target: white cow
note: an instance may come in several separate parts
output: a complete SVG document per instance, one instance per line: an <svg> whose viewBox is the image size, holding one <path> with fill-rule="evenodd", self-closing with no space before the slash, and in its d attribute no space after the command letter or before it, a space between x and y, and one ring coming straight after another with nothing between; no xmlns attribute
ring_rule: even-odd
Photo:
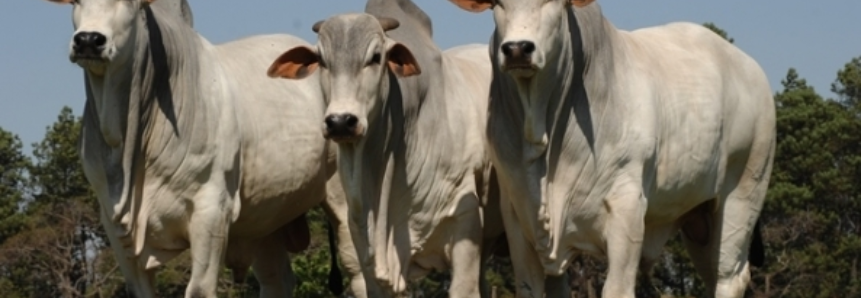
<svg viewBox="0 0 861 298"><path fill-rule="evenodd" d="M503 199L503 216L513 259L519 297L543 297L545 276L561 276L577 250L607 256L609 263L603 298L634 297L634 282L639 267L646 271L659 256L667 239L680 229L696 267L713 297L741 297L749 280L748 251L770 177L775 143L775 107L768 82L760 66L742 51L698 24L676 23L629 32L617 30L603 16L598 5L591 0L449 0L466 10L477 12L492 8L496 27L491 42L491 59L494 63L494 78L486 133L492 162L498 171Z"/></svg>
<svg viewBox="0 0 861 298"><path fill-rule="evenodd" d="M368 284L368 296L373 297L406 295L407 281L423 276L431 270L453 270L449 297L479 297L483 238L491 240L502 233L502 224L493 224L495 201L490 197L491 171L482 140L491 75L486 45L469 45L442 52L432 42L430 19L409 0L385 1L371 0L366 7L367 14L345 14L335 16L314 25L314 31L320 33L317 47L298 46L288 50L271 65L269 76L300 80L313 73L320 73L320 82L328 104L323 134L339 143L339 171L349 202L350 228Z"/></svg>
<svg viewBox="0 0 861 298"><path fill-rule="evenodd" d="M319 131L325 106L315 77L299 82L270 80L263 72L284 48L308 44L290 35L256 36L216 46L200 36L191 28L191 13L184 1L124 0L50 0L73 5L74 32L70 48L70 59L84 69L87 95L80 149L85 173L102 206L102 222L124 276L137 297L154 297L154 269L190 247L193 266L186 297L215 297L217 279L224 259L241 277L251 262L261 286L261 297L289 297L294 283L287 252L304 249L309 237L303 213L326 198L326 181L334 171L335 160ZM341 246L352 243L346 237Z"/></svg>

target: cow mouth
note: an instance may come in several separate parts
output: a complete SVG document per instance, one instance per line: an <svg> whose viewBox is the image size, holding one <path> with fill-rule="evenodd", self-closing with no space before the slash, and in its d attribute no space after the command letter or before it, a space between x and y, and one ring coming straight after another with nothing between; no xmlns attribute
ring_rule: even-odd
<svg viewBox="0 0 861 298"><path fill-rule="evenodd" d="M529 77L534 76L538 69L534 64L528 63L512 63L504 65L503 70L514 76L519 77Z"/></svg>
<svg viewBox="0 0 861 298"><path fill-rule="evenodd" d="M357 142L361 137L362 136L352 135L338 135L334 136L326 136L325 138L334 142L338 144L349 144Z"/></svg>
<svg viewBox="0 0 861 298"><path fill-rule="evenodd" d="M76 63L82 61L90 61L107 62L107 60L100 55L99 54L89 53L75 53L77 54L73 54L70 58L73 63Z"/></svg>

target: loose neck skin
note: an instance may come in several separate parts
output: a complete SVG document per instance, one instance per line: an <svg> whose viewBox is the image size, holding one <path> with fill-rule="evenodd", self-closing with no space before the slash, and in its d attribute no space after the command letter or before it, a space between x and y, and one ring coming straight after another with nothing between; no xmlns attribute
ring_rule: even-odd
<svg viewBox="0 0 861 298"><path fill-rule="evenodd" d="M113 206L112 221L123 224L125 232L133 230L135 213L131 201L138 185L133 185L137 179L142 179L145 156L148 150L152 152L162 152L168 146L185 148L182 142L170 141L177 138L181 131L192 131L189 127L180 128L180 118L185 125L194 125L193 111L197 108L183 105L201 105L202 101L197 100L197 81L199 69L199 58L194 53L201 49L201 39L183 20L170 14L155 6L151 6L142 9L133 25L131 38L121 51L125 55L119 55L100 73L85 71L88 88L88 101L95 109L100 134L105 144L114 150L122 150L121 165L123 177L122 191L111 194L110 202L105 202L107 206ZM178 154L160 156L164 158L180 158ZM103 165L108 168L117 165ZM96 144L88 145L83 146L100 146Z"/></svg>
<svg viewBox="0 0 861 298"><path fill-rule="evenodd" d="M523 157L525 162L530 163L541 157L546 151L550 141L549 137L567 101L585 100L590 102L584 107L593 109L605 105L608 91L606 87L612 79L608 70L612 67L614 54L612 45L616 37L615 29L604 18L597 3L584 8L568 8L558 29L558 41L546 55L546 67L529 79L516 78L504 73L517 88L511 88L507 93L516 94L517 100L508 100L506 105L519 105L508 107L513 111L521 110L523 117ZM491 43L499 48L502 37L495 33ZM492 61L499 61L498 51L492 51ZM498 65L494 65L495 71L501 73Z"/></svg>
<svg viewBox="0 0 861 298"><path fill-rule="evenodd" d="M502 71L498 63L494 63L494 82L491 89L490 112L487 135L496 161L513 175L522 175L530 177L522 189L513 190L524 199L511 201L523 227L534 241L540 252L555 256L551 248L558 247L560 239L550 235L563 235L560 231L549 231L548 227L565 228L563 216L572 206L555 204L549 199L570 196L572 188L588 190L600 173L601 144L607 136L614 137L606 132L621 126L612 122L620 119L604 119L603 111L620 106L610 98L608 88L615 79L613 75L615 29L603 18L597 5L593 3L587 8L568 8L560 25L556 50L547 54L545 67L529 80L520 80ZM498 48L503 37L495 33L491 44ZM575 185L556 185L553 181L576 181ZM499 61L499 51L492 51L492 61ZM510 134L515 131L521 132L521 138ZM595 139L599 134L602 140Z"/></svg>

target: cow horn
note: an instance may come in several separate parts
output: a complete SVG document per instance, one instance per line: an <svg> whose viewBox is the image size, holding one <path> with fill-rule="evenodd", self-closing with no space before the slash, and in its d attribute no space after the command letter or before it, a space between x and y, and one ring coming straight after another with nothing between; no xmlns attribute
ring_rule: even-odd
<svg viewBox="0 0 861 298"><path fill-rule="evenodd" d="M326 20L322 20L317 22L312 26L312 28L313 32L318 33L319 33L320 28L325 21Z"/></svg>
<svg viewBox="0 0 861 298"><path fill-rule="evenodd" d="M377 18L381 26L384 31L387 31L395 29L399 27L399 21L395 19L386 17L379 17Z"/></svg>

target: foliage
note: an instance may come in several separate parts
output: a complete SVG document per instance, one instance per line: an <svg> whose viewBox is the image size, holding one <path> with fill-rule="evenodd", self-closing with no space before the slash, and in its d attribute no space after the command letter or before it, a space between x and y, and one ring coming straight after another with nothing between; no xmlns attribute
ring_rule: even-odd
<svg viewBox="0 0 861 298"><path fill-rule="evenodd" d="M777 146L773 173L761 220L766 253L766 267L752 269L749 297L861 297L861 188L861 63L861 57L855 57L837 72L831 90L836 98L829 99L818 93L792 68L782 82L782 89L774 95L777 112ZM83 174L77 150L80 121L69 108L62 108L55 123L47 128L44 139L33 145L32 159L22 152L22 143L16 135L0 128L0 293L5 297L130 297L99 221L99 206ZM326 240L326 218L320 208L314 208L307 214L313 240L308 250L291 256L298 283L295 295L299 297L328 297L329 252ZM667 245L665 253L652 270L651 284L664 296L687 297L707 296L677 234ZM606 274L606 261L578 254L567 271L574 297L599 297ZM165 297L183 297L191 266L187 252L164 266L156 277L158 294ZM515 287L509 258L492 257L489 262L488 281L496 290L496 297L513 297ZM218 284L218 296L223 297L257 297L259 288L252 271L244 284L233 284L229 270L224 269ZM450 280L450 274L436 272L410 285L415 297L445 297ZM703 24L732 43L726 32L710 23ZM638 294L653 290L646 283L638 283Z"/></svg>
<svg viewBox="0 0 861 298"><path fill-rule="evenodd" d="M24 193L26 189L27 178L25 173L30 164L29 158L23 155L21 142L17 135L15 135L0 128L0 244L4 243L9 237L19 232L23 225L24 219L19 210L24 201Z"/></svg>
<svg viewBox="0 0 861 298"><path fill-rule="evenodd" d="M707 22L702 25L720 36L724 39L731 43L734 43L734 39L728 36L728 33L724 30L718 27L713 23L709 22Z"/></svg>

